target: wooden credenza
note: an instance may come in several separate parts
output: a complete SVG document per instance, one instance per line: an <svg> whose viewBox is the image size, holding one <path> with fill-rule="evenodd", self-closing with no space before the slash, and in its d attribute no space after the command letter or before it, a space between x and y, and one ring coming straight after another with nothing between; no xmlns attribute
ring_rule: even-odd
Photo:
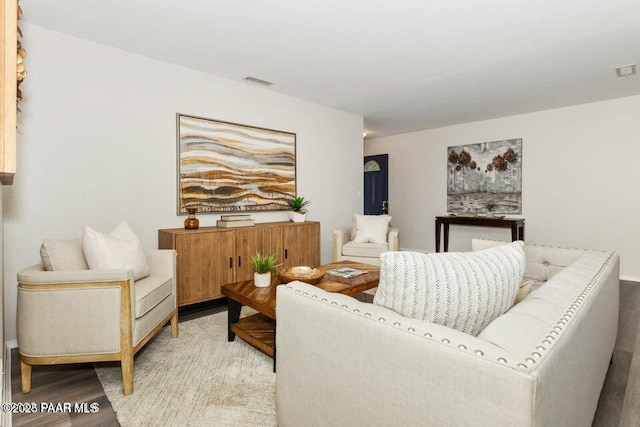
<svg viewBox="0 0 640 427"><path fill-rule="evenodd" d="M320 222L295 223L291 222L273 222L269 223L259 223L252 227L231 228L205 227L194 230L188 230L181 228L158 230L158 245L160 249L175 249L178 253L177 263L178 305L182 306L222 297L221 290L222 285L253 278L253 271L247 260L257 252L274 254L284 269L301 265L316 267L320 264Z"/></svg>

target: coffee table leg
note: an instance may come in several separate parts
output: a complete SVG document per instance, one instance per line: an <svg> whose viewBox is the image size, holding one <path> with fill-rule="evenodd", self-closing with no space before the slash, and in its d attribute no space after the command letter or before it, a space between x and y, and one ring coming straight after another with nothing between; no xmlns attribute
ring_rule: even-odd
<svg viewBox="0 0 640 427"><path fill-rule="evenodd" d="M234 341L236 333L232 332L231 325L239 321L241 309L242 305L238 302L228 297L228 341Z"/></svg>

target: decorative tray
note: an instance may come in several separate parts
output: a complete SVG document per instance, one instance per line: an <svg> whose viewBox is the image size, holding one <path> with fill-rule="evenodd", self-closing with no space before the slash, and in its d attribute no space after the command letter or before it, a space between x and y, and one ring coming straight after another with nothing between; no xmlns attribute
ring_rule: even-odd
<svg viewBox="0 0 640 427"><path fill-rule="evenodd" d="M296 280L304 282L310 284L315 284L320 282L323 278L325 274L325 270L318 268L314 268L303 266L296 266L298 267L293 267L287 270L284 270L279 273L279 277L282 283L288 283Z"/></svg>

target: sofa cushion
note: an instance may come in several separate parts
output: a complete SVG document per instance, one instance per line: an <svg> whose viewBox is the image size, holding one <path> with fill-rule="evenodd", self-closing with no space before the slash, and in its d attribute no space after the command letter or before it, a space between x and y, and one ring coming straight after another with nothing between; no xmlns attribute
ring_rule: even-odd
<svg viewBox="0 0 640 427"><path fill-rule="evenodd" d="M342 255L347 256L369 257L373 257L377 258L384 252L388 250L388 244L366 243L359 243L354 241L350 241L344 245L343 244Z"/></svg>
<svg viewBox="0 0 640 427"><path fill-rule="evenodd" d="M42 244L40 250L40 254L42 262L46 270L51 271L69 271L88 270L89 268L85 259L83 248L82 239L71 239L67 240L59 239L45 239Z"/></svg>
<svg viewBox="0 0 640 427"><path fill-rule="evenodd" d="M386 252L381 257L381 271L379 287L374 299L374 303L391 309L405 316L440 324L475 336L483 330L485 326L512 307L525 269L525 258L523 250L523 242L519 242L475 252L461 253L437 253L427 254L411 252Z"/></svg>
<svg viewBox="0 0 640 427"><path fill-rule="evenodd" d="M534 283L531 289L536 289L543 283L572 263L581 255L586 251L573 248L561 248L555 247L525 244L524 249L525 255L527 262L524 277L533 280ZM509 242L473 238L472 241L472 250L474 251L509 244Z"/></svg>
<svg viewBox="0 0 640 427"><path fill-rule="evenodd" d="M172 280L171 278L156 276L149 276L135 282L135 319L140 318L156 306L172 293Z"/></svg>
<svg viewBox="0 0 640 427"><path fill-rule="evenodd" d="M568 267L564 269L542 286L532 292L527 298L503 315L496 319L483 330L479 337L483 339L517 354L528 356L533 348L548 336L550 330L555 330L558 320L563 318L568 311L597 275L593 267L606 263L610 252L583 251L582 255ZM561 329L567 329L561 323Z"/></svg>
<svg viewBox="0 0 640 427"><path fill-rule="evenodd" d="M120 269L133 270L134 279L138 280L151 274L149 268L144 251L139 240L133 231L127 223L123 221L109 234L105 234L97 231L86 225L83 240L84 254L90 269L96 269L100 270L109 269Z"/></svg>
<svg viewBox="0 0 640 427"><path fill-rule="evenodd" d="M365 215L355 214L356 228L356 236L352 239L356 242L361 243L371 242L372 243L383 244L387 243L387 237L391 216L387 215Z"/></svg>

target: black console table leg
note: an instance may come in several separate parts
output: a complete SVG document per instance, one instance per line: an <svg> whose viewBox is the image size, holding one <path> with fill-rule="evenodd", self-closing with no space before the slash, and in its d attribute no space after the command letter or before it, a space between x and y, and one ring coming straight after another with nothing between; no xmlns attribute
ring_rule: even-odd
<svg viewBox="0 0 640 427"><path fill-rule="evenodd" d="M449 224L444 223L444 252L448 252L449 242Z"/></svg>
<svg viewBox="0 0 640 427"><path fill-rule="evenodd" d="M228 297L228 341L234 341L236 333L232 332L231 325L239 321L242 305L238 302Z"/></svg>

